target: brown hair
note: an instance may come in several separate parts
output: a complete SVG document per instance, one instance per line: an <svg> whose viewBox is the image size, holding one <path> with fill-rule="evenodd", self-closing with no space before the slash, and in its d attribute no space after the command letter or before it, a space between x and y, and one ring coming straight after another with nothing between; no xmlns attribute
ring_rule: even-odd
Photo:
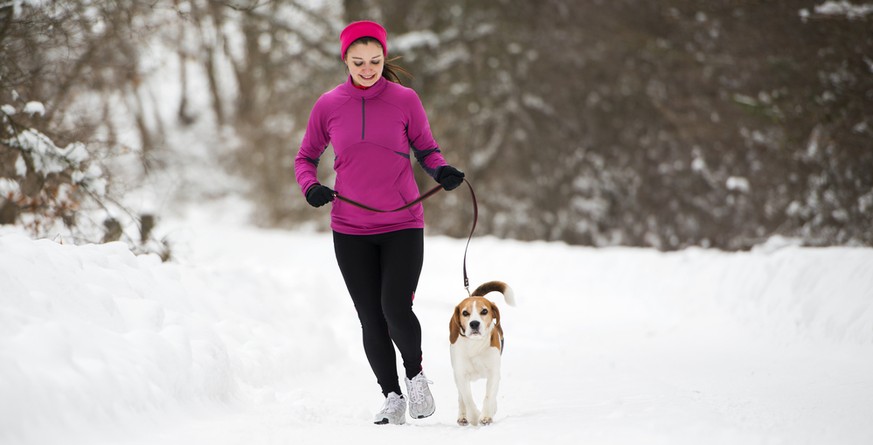
<svg viewBox="0 0 873 445"><path fill-rule="evenodd" d="M398 56L390 59L386 58L382 75L389 81L403 85L399 76L401 74L408 79L412 79L414 76L406 69L396 64L392 63L393 62L400 59L402 57ZM378 40L372 37L366 36L356 40L349 45L350 48L355 45L360 44L374 43L382 49L382 45Z"/></svg>

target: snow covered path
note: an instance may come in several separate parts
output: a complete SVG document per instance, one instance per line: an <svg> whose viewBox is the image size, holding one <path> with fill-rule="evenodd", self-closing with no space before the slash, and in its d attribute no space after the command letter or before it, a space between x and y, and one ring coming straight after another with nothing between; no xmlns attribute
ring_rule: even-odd
<svg viewBox="0 0 873 445"><path fill-rule="evenodd" d="M141 444L248 444L399 443L440 444L471 440L497 443L700 444L873 444L873 249L770 247L732 254L698 249L666 254L642 249L588 249L550 243L526 243L477 237L471 246L468 271L474 284L500 278L514 287L520 306L511 309L500 301L507 340L496 424L485 428L456 426L456 396L448 358L447 326L453 305L465 295L460 276L464 241L427 237L425 267L415 304L423 326L425 365L437 401L435 416L400 427L370 425L372 413L381 405L381 396L362 353L358 323L335 264L329 236L196 224L176 231L178 264L161 264L153 258L132 256L120 245L74 247L27 239L8 229L0 229L0 444Z"/></svg>

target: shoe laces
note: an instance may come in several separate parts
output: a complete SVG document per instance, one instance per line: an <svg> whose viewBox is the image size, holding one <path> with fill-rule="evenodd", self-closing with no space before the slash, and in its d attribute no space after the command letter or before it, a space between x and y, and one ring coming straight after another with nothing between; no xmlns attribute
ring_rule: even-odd
<svg viewBox="0 0 873 445"><path fill-rule="evenodd" d="M412 403L417 404L425 402L425 389L428 388L427 384L433 384L433 382L427 379L423 374L419 374L411 380L410 391L409 395Z"/></svg>
<svg viewBox="0 0 873 445"><path fill-rule="evenodd" d="M382 411L387 413L391 413L398 412L401 408L403 401L403 397L394 393L390 393L387 397L383 406Z"/></svg>

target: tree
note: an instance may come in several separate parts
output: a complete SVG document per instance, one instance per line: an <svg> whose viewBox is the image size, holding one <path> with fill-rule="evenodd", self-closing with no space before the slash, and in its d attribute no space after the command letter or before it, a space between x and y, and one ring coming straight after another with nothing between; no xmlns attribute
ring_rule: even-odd
<svg viewBox="0 0 873 445"><path fill-rule="evenodd" d="M436 135L450 160L464 169L481 195L482 231L511 238L561 240L575 244L652 246L669 250L695 245L745 249L773 235L800 237L809 244L873 244L870 226L873 221L873 154L869 150L872 81L866 56L873 47L867 14L825 16L791 1L704 4L686 1L648 3L629 0L582 2L511 0L475 2L457 0L437 3L421 1L379 3L353 2L358 15L383 18L397 48L417 76L412 84L423 97ZM428 215L453 215L449 218L431 218L430 227L458 236L464 235L467 205L456 195L428 203Z"/></svg>
<svg viewBox="0 0 873 445"><path fill-rule="evenodd" d="M0 224L20 224L37 237L57 237L75 242L114 241L123 238L140 251L156 251L165 257L169 255L165 245L150 240L151 215L137 215L118 200L117 183L104 164L124 148L111 131L104 131L112 113L100 96L136 86L138 79L138 60L130 40L133 18L138 13L137 2L119 2L101 5L86 1L66 1L44 5L17 0L0 6L0 86L0 185ZM136 115L142 131L142 159L144 165L153 144L141 115ZM119 218L127 218L138 227L139 239L128 236L119 227Z"/></svg>
<svg viewBox="0 0 873 445"><path fill-rule="evenodd" d="M17 0L0 7L0 119L2 217L8 222L55 207L56 220L80 226L84 217L102 231L104 218L119 220L121 237L144 221L124 201L150 187L180 203L242 193L254 206L255 223L268 226L328 225L326 211L313 216L294 183L291 164L317 96L345 79L337 51L337 36L347 21L377 19L389 30L389 52L416 75L405 83L419 92L446 160L465 171L480 197L480 233L527 240L541 239L596 246L626 245L676 249L694 245L745 250L774 235L798 237L810 245L873 244L873 157L868 142L873 134L870 10L843 2L820 5L796 1L703 3L681 0L651 3L628 0L579 2L518 0L471 1L355 0L316 2L253 0L62 1L36 7L29 1ZM428 200L425 212L431 232L465 237L473 211L463 189ZM27 179L38 148L25 140L50 141L51 153L88 153L63 170ZM105 180L107 194L100 196L80 183L88 172ZM419 170L418 178L422 191L435 184ZM321 178L330 184L329 162L323 162Z"/></svg>

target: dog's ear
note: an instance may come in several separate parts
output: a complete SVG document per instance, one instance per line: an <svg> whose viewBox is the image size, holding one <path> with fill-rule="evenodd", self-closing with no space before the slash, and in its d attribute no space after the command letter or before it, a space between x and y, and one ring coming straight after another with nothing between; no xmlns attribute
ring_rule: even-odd
<svg viewBox="0 0 873 445"><path fill-rule="evenodd" d="M500 313L497 306L492 302L489 301L490 308L492 313L492 315L495 321L495 325L500 328Z"/></svg>
<svg viewBox="0 0 873 445"><path fill-rule="evenodd" d="M504 336L502 327L500 323L500 313L496 305L492 301L490 304L492 316L494 320L495 324L491 334L491 346L497 348L502 354L503 346L503 340Z"/></svg>
<svg viewBox="0 0 873 445"><path fill-rule="evenodd" d="M450 344L454 344L457 340L460 334L461 325L460 318L460 307L456 306L452 317L450 321Z"/></svg>

